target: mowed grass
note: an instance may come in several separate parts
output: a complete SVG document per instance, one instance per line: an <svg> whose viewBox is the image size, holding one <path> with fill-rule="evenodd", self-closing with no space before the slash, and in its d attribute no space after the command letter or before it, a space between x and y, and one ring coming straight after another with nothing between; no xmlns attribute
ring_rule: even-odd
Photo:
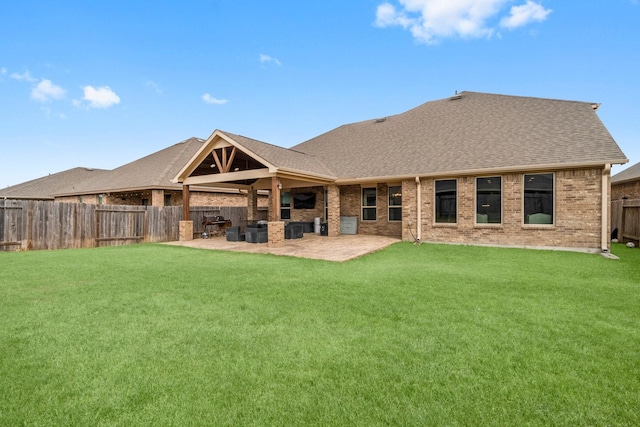
<svg viewBox="0 0 640 427"><path fill-rule="evenodd" d="M525 425L591 426L640 425L640 250L616 245L613 250L620 260L579 253L400 243L379 252L344 263L150 245L82 250L0 253L0 426L28 426L313 425L375 426L380 425L516 426Z"/></svg>

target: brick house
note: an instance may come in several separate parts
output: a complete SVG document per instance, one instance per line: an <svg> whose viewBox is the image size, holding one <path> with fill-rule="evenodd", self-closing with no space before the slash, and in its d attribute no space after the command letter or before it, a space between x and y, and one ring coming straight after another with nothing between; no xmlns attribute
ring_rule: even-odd
<svg viewBox="0 0 640 427"><path fill-rule="evenodd" d="M97 204L124 205L182 206L182 186L175 184L171 180L184 164L204 144L204 140L197 138L190 138L112 170L81 168L76 168L43 177L0 190L0 197L16 199L30 199ZM238 206L243 207L247 205L246 196L236 188L212 187L196 187L190 194L190 202L192 206ZM266 207L266 196L262 196L260 204Z"/></svg>
<svg viewBox="0 0 640 427"><path fill-rule="evenodd" d="M249 218L255 208L256 190L270 191L269 219L279 231L282 221L310 221L319 216L327 225L329 236L336 236L344 232L392 236L406 240L465 244L571 248L597 251L609 249L610 167L628 161L596 114L598 104L591 103L468 92L426 103L403 113L342 126L288 149L218 130L213 133L174 179L187 195L193 185L230 185L248 192Z"/></svg>
<svg viewBox="0 0 640 427"><path fill-rule="evenodd" d="M611 177L611 197L612 201L624 199L640 199L640 162Z"/></svg>

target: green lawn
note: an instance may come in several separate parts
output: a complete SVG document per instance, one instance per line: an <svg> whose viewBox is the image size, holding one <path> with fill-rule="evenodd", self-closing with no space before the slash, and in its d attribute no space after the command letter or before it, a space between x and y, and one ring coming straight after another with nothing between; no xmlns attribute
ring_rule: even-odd
<svg viewBox="0 0 640 427"><path fill-rule="evenodd" d="M612 260L596 255L560 252L400 243L379 252L344 263L201 250L159 245L137 245L101 249L0 253L0 426L266 425L371 426L379 425L518 426L526 425L595 426L640 425L640 250L616 245L612 251L622 259Z"/></svg>

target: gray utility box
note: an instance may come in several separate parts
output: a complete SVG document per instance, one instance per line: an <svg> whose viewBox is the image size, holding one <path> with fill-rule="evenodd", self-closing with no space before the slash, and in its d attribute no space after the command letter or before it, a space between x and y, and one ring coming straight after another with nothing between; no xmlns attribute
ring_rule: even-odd
<svg viewBox="0 0 640 427"><path fill-rule="evenodd" d="M358 218L354 216L340 216L340 234L357 234L357 228Z"/></svg>

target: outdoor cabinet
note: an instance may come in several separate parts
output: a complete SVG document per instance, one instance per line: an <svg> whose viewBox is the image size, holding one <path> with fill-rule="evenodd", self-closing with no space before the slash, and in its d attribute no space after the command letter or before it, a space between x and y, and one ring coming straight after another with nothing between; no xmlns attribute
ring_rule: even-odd
<svg viewBox="0 0 640 427"><path fill-rule="evenodd" d="M357 217L353 216L340 216L340 234L357 234Z"/></svg>

